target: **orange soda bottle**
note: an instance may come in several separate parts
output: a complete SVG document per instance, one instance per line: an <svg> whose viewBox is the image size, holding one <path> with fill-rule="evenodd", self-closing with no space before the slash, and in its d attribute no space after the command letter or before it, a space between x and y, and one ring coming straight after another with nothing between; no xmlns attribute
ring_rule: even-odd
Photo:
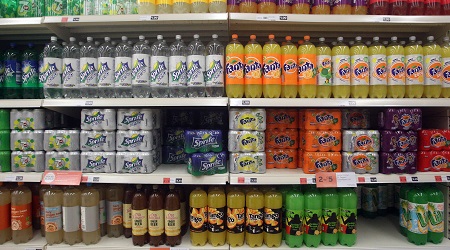
<svg viewBox="0 0 450 250"><path fill-rule="evenodd" d="M354 15L367 15L368 11L367 0L352 0L352 7L351 14Z"/></svg>
<svg viewBox="0 0 450 250"><path fill-rule="evenodd" d="M277 0L277 7L276 9L277 13L284 14L291 14L292 12L292 1L290 0Z"/></svg>
<svg viewBox="0 0 450 250"><path fill-rule="evenodd" d="M351 0L342 0L338 1L334 1L334 2L332 5L332 14L341 14L350 15L352 11L352 7Z"/></svg>
<svg viewBox="0 0 450 250"><path fill-rule="evenodd" d="M260 44L256 40L256 36L251 34L250 40L245 47L244 51L245 55L244 57L245 67L244 66L245 81L244 88L245 86L245 97L250 98L260 98L262 95L262 72L263 54L263 50Z"/></svg>
<svg viewBox="0 0 450 250"><path fill-rule="evenodd" d="M330 0L313 0L311 1L312 3L311 14L330 14L331 10L330 5Z"/></svg>
<svg viewBox="0 0 450 250"><path fill-rule="evenodd" d="M232 41L227 45L226 50L226 92L228 97L235 98L242 98L244 93L244 81L243 77L244 71L244 48L241 43L237 40L239 35L233 33L232 37Z"/></svg>
<svg viewBox="0 0 450 250"><path fill-rule="evenodd" d="M258 13L276 13L277 8L275 0L259 0L258 3Z"/></svg>
<svg viewBox="0 0 450 250"><path fill-rule="evenodd" d="M316 91L317 83L317 68L316 47L309 41L311 36L304 36L305 42L299 46L298 51L298 91L300 98L315 98L317 90Z"/></svg>
<svg viewBox="0 0 450 250"><path fill-rule="evenodd" d="M271 33L269 36L269 41L264 45L263 50L263 92L264 98L279 98L281 94L281 63L280 65L281 57L281 48L278 43L274 40L275 36Z"/></svg>
<svg viewBox="0 0 450 250"><path fill-rule="evenodd" d="M297 65L297 49L291 41L291 36L286 36L286 40L285 44L281 47L282 53L281 57L282 59L282 81L281 98L295 98L297 95L297 76L298 72Z"/></svg>
<svg viewBox="0 0 450 250"><path fill-rule="evenodd" d="M309 14L310 12L310 4L308 0L293 0L292 5L292 14Z"/></svg>
<svg viewBox="0 0 450 250"><path fill-rule="evenodd" d="M256 0L241 0L239 6L239 12L242 13L257 13L258 11L258 5Z"/></svg>

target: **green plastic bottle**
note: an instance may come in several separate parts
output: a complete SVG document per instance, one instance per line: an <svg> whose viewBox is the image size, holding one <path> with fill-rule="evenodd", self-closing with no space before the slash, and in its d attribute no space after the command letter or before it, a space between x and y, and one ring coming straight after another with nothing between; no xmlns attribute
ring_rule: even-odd
<svg viewBox="0 0 450 250"><path fill-rule="evenodd" d="M434 186L430 186L426 188L426 192L428 197L428 233L427 237L429 242L436 244L438 244L442 242L444 235L444 198L443 194L439 189Z"/></svg>
<svg viewBox="0 0 450 250"><path fill-rule="evenodd" d="M407 227L409 219L408 201L407 196L408 191L410 190L410 186L406 185L402 185L399 192L399 217L400 231L402 235L406 236L408 231Z"/></svg>
<svg viewBox="0 0 450 250"><path fill-rule="evenodd" d="M329 246L336 246L338 239L338 228L339 206L339 197L336 189L332 188L322 189L322 233L321 237L322 241L322 244Z"/></svg>
<svg viewBox="0 0 450 250"><path fill-rule="evenodd" d="M33 43L28 43L28 48L24 51L23 51L21 59L22 59L21 65L22 67L22 81L23 99L39 99L39 80L38 73L39 75L38 68L38 55L35 49Z"/></svg>
<svg viewBox="0 0 450 250"><path fill-rule="evenodd" d="M291 187L287 185L284 185L280 187L279 190L282 195L282 219L283 217L282 226L282 240L285 240L286 226L284 217L285 219L286 217L286 196L288 192L289 192Z"/></svg>
<svg viewBox="0 0 450 250"><path fill-rule="evenodd" d="M374 218L377 216L378 204L378 189L376 185L367 185L369 186L364 186L362 189L362 215L365 217L370 218Z"/></svg>
<svg viewBox="0 0 450 250"><path fill-rule="evenodd" d="M377 214L382 216L387 215L388 209L388 198L389 200L388 193L388 186L385 184L381 184L377 186L378 194L378 199L377 210Z"/></svg>
<svg viewBox="0 0 450 250"><path fill-rule="evenodd" d="M354 190L350 188L343 188L339 190L339 229L338 236L340 245L352 246L356 243L357 233L356 224L357 226L357 196Z"/></svg>
<svg viewBox="0 0 450 250"><path fill-rule="evenodd" d="M427 216L428 206L428 198L426 192L422 189L417 187L410 190L407 194L408 202L409 218L407 226L408 229L407 234L408 241L417 245L422 245L426 244L427 240L428 228L428 220Z"/></svg>
<svg viewBox="0 0 450 250"><path fill-rule="evenodd" d="M304 238L304 242L307 247L318 247L321 241L321 228L322 206L322 196L319 190L315 188L310 188L304 193L305 201L305 211L304 234L305 232Z"/></svg>
<svg viewBox="0 0 450 250"><path fill-rule="evenodd" d="M286 227L285 242L290 248L299 247L303 244L303 233L304 211L304 197L302 193L299 188L294 187L286 193L285 204L286 208L285 225Z"/></svg>

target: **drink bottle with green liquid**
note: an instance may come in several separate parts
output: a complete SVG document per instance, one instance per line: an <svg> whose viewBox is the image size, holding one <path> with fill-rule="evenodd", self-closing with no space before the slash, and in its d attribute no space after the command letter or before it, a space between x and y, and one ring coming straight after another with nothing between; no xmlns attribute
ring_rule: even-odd
<svg viewBox="0 0 450 250"><path fill-rule="evenodd" d="M374 37L369 49L369 68L370 66L369 75L369 94L370 98L385 98L387 94L387 71L386 54L386 50L385 46L379 43L379 37Z"/></svg>
<svg viewBox="0 0 450 250"><path fill-rule="evenodd" d="M404 237L405 235L406 237L408 228L407 227L409 219L409 215L408 202L407 194L410 189L411 188L407 185L402 185L399 191L399 218L400 232Z"/></svg>
<svg viewBox="0 0 450 250"><path fill-rule="evenodd" d="M351 247L356 243L357 233L357 202L358 198L354 190L350 188L341 188L339 191L339 233L338 231L339 242L341 245L345 245Z"/></svg>
<svg viewBox="0 0 450 250"><path fill-rule="evenodd" d="M327 188L322 190L321 195L322 193L322 216L321 220L322 226L322 232L321 236L322 244L329 246L336 246L338 239L338 232L339 202L339 198L337 190L332 188Z"/></svg>
<svg viewBox="0 0 450 250"><path fill-rule="evenodd" d="M410 98L421 98L423 94L424 90L424 78L423 55L423 47L416 41L416 36L412 36L409 38L410 42L405 46L405 54L406 76L406 92L405 97Z"/></svg>
<svg viewBox="0 0 450 250"><path fill-rule="evenodd" d="M236 247L244 245L245 233L245 195L237 186L233 186L227 195L227 230L228 228L227 235L227 240L228 244L232 247Z"/></svg>
<svg viewBox="0 0 450 250"><path fill-rule="evenodd" d="M427 194L423 189L419 187L415 187L408 191L407 195L408 203L409 218L407 226L407 235L408 241L417 245L424 245L427 243L428 225L428 215L427 217L428 209L428 198Z"/></svg>
<svg viewBox="0 0 450 250"><path fill-rule="evenodd" d="M264 241L265 245L271 248L274 247L278 247L281 245L282 237L282 210L281 212L282 206L282 197L281 193L276 190L274 186L267 192L265 192L264 199L265 203L264 214L264 233L263 231Z"/></svg>
<svg viewBox="0 0 450 250"><path fill-rule="evenodd" d="M430 98L439 98L441 94L442 82L441 75L442 77L442 60L441 62L442 57L441 52L442 54L441 46L436 43L433 36L427 37L428 42L423 46L424 56L424 76L425 74L424 83L424 90L423 97Z"/></svg>
<svg viewBox="0 0 450 250"><path fill-rule="evenodd" d="M304 237L304 242L307 247L318 247L321 241L321 233L322 227L321 229L322 206L322 196L319 190L314 187L310 187L305 191L304 196L305 201L304 208L305 206Z"/></svg>
<svg viewBox="0 0 450 250"><path fill-rule="evenodd" d="M304 231L303 233L304 211L304 197L302 193L299 188L293 187L286 195L286 213L285 220L286 230L285 241L288 246L292 248L295 247L300 247L303 243Z"/></svg>
<svg viewBox="0 0 450 250"><path fill-rule="evenodd" d="M428 232L427 236L428 242L431 242L435 244L438 244L442 242L444 235L444 208L445 206L443 193L436 187L432 185L425 188L428 199L428 214L427 212L428 220Z"/></svg>
<svg viewBox="0 0 450 250"><path fill-rule="evenodd" d="M441 46L442 64L442 84L441 97L445 98L449 98L450 96L450 38L448 37L444 37L443 42Z"/></svg>
<svg viewBox="0 0 450 250"><path fill-rule="evenodd" d="M369 59L368 54L369 52L367 46L361 42L361 37L355 37L355 44L351 47L350 51L351 59L351 96L354 98L367 98L369 93Z"/></svg>
<svg viewBox="0 0 450 250"><path fill-rule="evenodd" d="M350 77L351 73L350 56L350 50L348 46L343 42L343 37L338 37L336 45L332 49L332 72L333 76L332 87L332 93L334 98L350 98Z"/></svg>
<svg viewBox="0 0 450 250"><path fill-rule="evenodd" d="M403 98L405 95L405 84L406 80L405 63L405 51L403 46L397 41L397 37L391 37L391 42L386 49L387 61L387 85L387 98Z"/></svg>
<svg viewBox="0 0 450 250"><path fill-rule="evenodd" d="M331 55L332 53L331 49L325 42L325 38L319 38L319 43L316 47L317 55L317 65L318 69L317 74L318 75L317 80L317 92L316 97L321 98L330 98L332 90L332 59Z"/></svg>

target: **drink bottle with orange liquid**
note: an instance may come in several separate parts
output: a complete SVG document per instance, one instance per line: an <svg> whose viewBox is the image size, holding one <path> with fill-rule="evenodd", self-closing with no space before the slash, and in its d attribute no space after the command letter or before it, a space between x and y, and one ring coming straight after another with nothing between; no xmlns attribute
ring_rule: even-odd
<svg viewBox="0 0 450 250"><path fill-rule="evenodd" d="M316 97L321 98L331 98L332 86L331 88L332 82L332 70L331 66L332 64L331 49L325 42L325 38L319 38L319 43L316 47L317 53L317 65L318 69L317 74L317 92Z"/></svg>
<svg viewBox="0 0 450 250"><path fill-rule="evenodd" d="M265 193L264 198L265 203L264 214L264 234L263 232L264 239L264 243L270 248L274 247L278 247L281 245L282 237L282 229L281 231L282 225L282 197L281 193L276 190L273 186L269 191Z"/></svg>
<svg viewBox="0 0 450 250"><path fill-rule="evenodd" d="M233 186L227 195L227 230L228 228L227 235L227 243L232 247L236 247L244 245L245 235L245 195L237 186Z"/></svg>
<svg viewBox="0 0 450 250"><path fill-rule="evenodd" d="M292 1L290 0L277 0L277 5L276 12L282 14L291 14L292 12Z"/></svg>
<svg viewBox="0 0 450 250"><path fill-rule="evenodd" d="M307 0L293 0L292 5L292 14L309 14L310 12L310 2Z"/></svg>
<svg viewBox="0 0 450 250"><path fill-rule="evenodd" d="M337 43L332 49L332 71L333 75L332 88L333 98L350 98L350 77L351 73L350 56L350 50L348 46L343 42L343 37L337 37Z"/></svg>
<svg viewBox="0 0 450 250"><path fill-rule="evenodd" d="M11 191L11 221L12 237L12 241L16 244L25 243L29 241L33 238L32 219L32 195L31 191L28 187L24 186L24 182L19 182L17 187Z"/></svg>
<svg viewBox="0 0 450 250"><path fill-rule="evenodd" d="M424 90L423 53L423 47L416 42L416 37L412 35L409 39L410 41L405 48L406 79L406 98L421 98L423 94Z"/></svg>
<svg viewBox="0 0 450 250"><path fill-rule="evenodd" d="M425 76L424 81L424 90L423 97L430 98L439 98L441 94L442 82L441 76L442 74L442 64L441 57L442 59L441 52L442 54L441 47L434 40L434 36L427 37L428 42L423 46L424 56L424 72Z"/></svg>
<svg viewBox="0 0 450 250"><path fill-rule="evenodd" d="M331 13L330 0L313 0L311 1L312 5L311 10L311 14L329 14Z"/></svg>
<svg viewBox="0 0 450 250"><path fill-rule="evenodd" d="M442 84L441 97L445 98L449 98L450 96L450 38L448 37L444 37L443 42L441 46L442 50Z"/></svg>
<svg viewBox="0 0 450 250"><path fill-rule="evenodd" d="M245 98L260 98L262 95L263 81L262 76L263 50L260 44L256 40L256 36L251 34L250 40L245 47L244 52L244 65L245 82L244 86L245 90Z"/></svg>
<svg viewBox="0 0 450 250"><path fill-rule="evenodd" d="M282 68L282 81L281 98L295 98L297 95L297 79L298 75L297 62L297 49L295 45L291 41L291 36L287 36L285 44L281 48L282 52L281 56Z"/></svg>
<svg viewBox="0 0 450 250"><path fill-rule="evenodd" d="M0 245L10 240L11 240L12 235L11 226L11 192L8 188L4 187L2 182L0 182Z"/></svg>
<svg viewBox="0 0 450 250"><path fill-rule="evenodd" d="M352 0L352 7L351 14L354 15L367 15L368 11L367 1L365 0Z"/></svg>
<svg viewBox="0 0 450 250"><path fill-rule="evenodd" d="M352 0L342 0L338 1L334 1L334 2L332 5L332 9L331 13L333 14L350 15L352 11Z"/></svg>
<svg viewBox="0 0 450 250"><path fill-rule="evenodd" d="M226 92L228 97L235 98L242 98L244 94L244 48L242 44L237 40L239 35L233 33L232 37L232 41L226 46L226 69L225 67L226 75Z"/></svg>
<svg viewBox="0 0 450 250"><path fill-rule="evenodd" d="M254 186L251 190L246 193L246 230L245 237L247 245L251 247L261 247L263 243L263 232L264 202L264 194L255 187Z"/></svg>
<svg viewBox="0 0 450 250"><path fill-rule="evenodd" d="M298 47L298 91L300 98L315 98L317 91L317 58L316 47L310 41L310 36L304 36L304 43Z"/></svg>
<svg viewBox="0 0 450 250"><path fill-rule="evenodd" d="M258 3L258 13L265 13L269 14L272 13L276 13L277 8L276 4L276 0L259 0Z"/></svg>
<svg viewBox="0 0 450 250"><path fill-rule="evenodd" d="M149 241L150 246L158 246L164 244L164 232L165 228L164 215L164 196L163 192L159 189L158 185L153 185L152 190L149 196L148 201L148 219Z"/></svg>
<svg viewBox="0 0 450 250"><path fill-rule="evenodd" d="M239 10L239 1L235 0L228 0L227 3L227 12L230 13L237 13L241 12Z"/></svg>
<svg viewBox="0 0 450 250"><path fill-rule="evenodd" d="M361 42L361 37L355 37L355 44L351 47L350 51L351 59L351 96L354 98L367 98L369 93L369 67L368 49L366 45Z"/></svg>
<svg viewBox="0 0 450 250"><path fill-rule="evenodd" d="M258 5L256 0L241 0L239 6L239 12L242 13L257 13L258 11Z"/></svg>
<svg viewBox="0 0 450 250"><path fill-rule="evenodd" d="M49 245L58 244L63 242L63 234L64 236L63 225L62 209L63 201L63 191L58 187L51 186L44 194L44 198L45 220L46 240Z"/></svg>
<svg viewBox="0 0 450 250"><path fill-rule="evenodd" d="M391 37L391 42L386 50L387 60L387 71L388 69L387 80L388 85L387 94L387 98L403 98L405 94L405 83L406 79L405 68L405 55L403 46L397 42L397 37Z"/></svg>
<svg viewBox="0 0 450 250"><path fill-rule="evenodd" d="M370 75L369 90L369 94L370 98L385 98L387 94L387 74L386 53L386 49L379 41L379 37L374 37L373 42L369 48L369 57Z"/></svg>
<svg viewBox="0 0 450 250"><path fill-rule="evenodd" d="M269 41L264 45L263 50L263 94L264 98L279 98L281 94L281 48L278 43L274 40L275 36L271 33L269 36Z"/></svg>
<svg viewBox="0 0 450 250"><path fill-rule="evenodd" d="M208 201L207 194L201 187L196 187L190 194L189 198L190 214L190 237L192 245L197 246L202 246L206 244L208 240L208 231L207 233L208 224L207 220L208 214Z"/></svg>

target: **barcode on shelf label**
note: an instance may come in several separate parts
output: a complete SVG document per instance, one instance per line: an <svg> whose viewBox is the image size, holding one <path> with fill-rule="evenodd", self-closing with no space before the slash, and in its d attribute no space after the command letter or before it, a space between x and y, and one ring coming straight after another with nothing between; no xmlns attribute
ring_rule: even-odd
<svg viewBox="0 0 450 250"><path fill-rule="evenodd" d="M241 184L257 184L257 182L258 182L256 177L238 177L238 183Z"/></svg>
<svg viewBox="0 0 450 250"><path fill-rule="evenodd" d="M279 20L278 16L274 15L258 15L256 18L257 21L274 21Z"/></svg>
<svg viewBox="0 0 450 250"><path fill-rule="evenodd" d="M376 183L377 181L377 177L367 177L369 178L371 183Z"/></svg>
<svg viewBox="0 0 450 250"><path fill-rule="evenodd" d="M304 185L309 184L313 184L317 183L314 181L316 181L315 177L310 177L306 178L300 178L300 184Z"/></svg>
<svg viewBox="0 0 450 250"><path fill-rule="evenodd" d="M348 104L348 106L356 106L357 105L356 101L349 101Z"/></svg>
<svg viewBox="0 0 450 250"><path fill-rule="evenodd" d="M80 21L80 17L62 17L61 20L61 22L78 22Z"/></svg>
<svg viewBox="0 0 450 250"><path fill-rule="evenodd" d="M418 182L419 180L420 179L416 176L411 176L409 179L408 177L409 181L410 182Z"/></svg>
<svg viewBox="0 0 450 250"><path fill-rule="evenodd" d="M390 22L391 20L391 18L389 17L382 17L382 21L385 22Z"/></svg>
<svg viewBox="0 0 450 250"><path fill-rule="evenodd" d="M446 176L447 182L450 182L450 176Z"/></svg>
<svg viewBox="0 0 450 250"><path fill-rule="evenodd" d="M155 15L147 15L143 16L140 16L139 19L141 21L152 21L159 20L159 16Z"/></svg>
<svg viewBox="0 0 450 250"><path fill-rule="evenodd" d="M100 177L98 176L82 176L82 182L92 183L96 183L100 182Z"/></svg>
<svg viewBox="0 0 450 250"><path fill-rule="evenodd" d="M163 184L182 184L182 178L176 178L173 177L169 178L163 178Z"/></svg>
<svg viewBox="0 0 450 250"><path fill-rule="evenodd" d="M242 104L243 106L247 106L251 104L251 101L249 100L242 100Z"/></svg>
<svg viewBox="0 0 450 250"><path fill-rule="evenodd" d="M42 248L32 248L26 247L28 248L24 248L24 250L42 250Z"/></svg>
<svg viewBox="0 0 450 250"><path fill-rule="evenodd" d="M399 179L400 179L400 183L412 183L419 182L419 177L417 176L400 176Z"/></svg>

